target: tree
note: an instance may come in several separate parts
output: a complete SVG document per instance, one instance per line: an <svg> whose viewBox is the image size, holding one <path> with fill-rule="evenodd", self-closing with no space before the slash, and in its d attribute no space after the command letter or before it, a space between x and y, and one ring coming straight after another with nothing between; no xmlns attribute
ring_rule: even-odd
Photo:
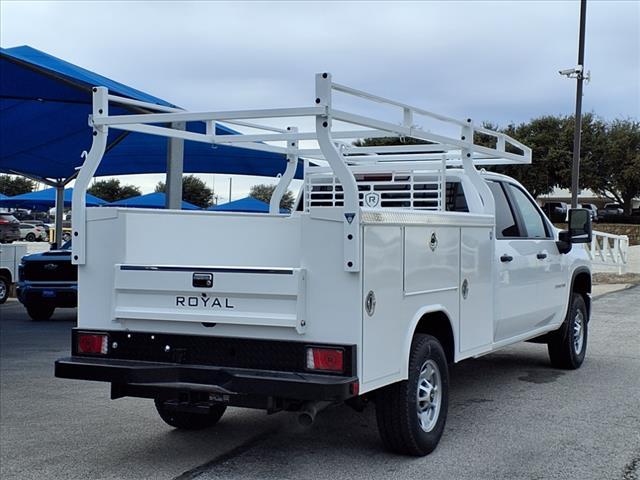
<svg viewBox="0 0 640 480"><path fill-rule="evenodd" d="M206 208L211 205L213 194L212 190L199 178L194 175L188 175L182 177L182 199L201 208ZM165 192L166 190L165 182L159 181L155 188L155 192Z"/></svg>
<svg viewBox="0 0 640 480"><path fill-rule="evenodd" d="M640 194L640 123L635 120L616 120L608 122L592 113L585 113L582 120L580 176L579 183L581 188L588 188L599 194L623 204L626 211L630 213L633 199ZM528 146L532 149L532 165L517 165L493 166L486 168L512 177L521 182L534 197L551 192L556 187L567 188L571 187L571 172L573 152L574 116L553 116L549 115L532 119L528 122L517 125L512 124L502 129L490 123L484 123L485 128L503 132ZM355 146L391 145L420 143L412 139L400 139L395 136L354 142ZM493 147L497 146L495 137L476 133L473 140L476 144Z"/></svg>
<svg viewBox="0 0 640 480"><path fill-rule="evenodd" d="M640 196L640 122L629 119L623 120L617 119L606 125L599 140L600 144L595 151L589 151L581 166L581 182L596 193L616 201L622 205L627 214L631 214L633 199ZM583 178L582 171L586 172Z"/></svg>
<svg viewBox="0 0 640 480"><path fill-rule="evenodd" d="M353 145L357 147L370 146L378 146L401 145L414 145L429 144L429 142L411 137L381 137L377 138L367 138L360 140L353 141Z"/></svg>
<svg viewBox="0 0 640 480"><path fill-rule="evenodd" d="M36 186L36 182L21 176L0 175L0 193L8 196L12 196L32 192Z"/></svg>
<svg viewBox="0 0 640 480"><path fill-rule="evenodd" d="M132 185L122 185L118 179L109 179L107 180L101 180L95 181L91 187L87 191L91 194L108 202L114 202L119 200L141 195L141 191L139 187Z"/></svg>
<svg viewBox="0 0 640 480"><path fill-rule="evenodd" d="M567 127L567 117L543 116L518 125L512 124L503 129L499 129L492 125L491 128L502 132L530 147L532 151L532 163L528 165L511 165L490 167L491 170L513 177L521 183L531 194L535 198L541 195L550 193L556 186L566 186L568 180L570 184L571 166L571 145L563 141ZM485 135L477 135L476 143L487 145ZM495 138L492 136L488 146L495 147ZM518 151L509 149L508 151Z"/></svg>
<svg viewBox="0 0 640 480"><path fill-rule="evenodd" d="M251 187L250 192L250 196L266 203L270 203L271 197L277 185L259 184ZM283 196L280 203L280 209L292 210L295 200L293 193L289 189Z"/></svg>

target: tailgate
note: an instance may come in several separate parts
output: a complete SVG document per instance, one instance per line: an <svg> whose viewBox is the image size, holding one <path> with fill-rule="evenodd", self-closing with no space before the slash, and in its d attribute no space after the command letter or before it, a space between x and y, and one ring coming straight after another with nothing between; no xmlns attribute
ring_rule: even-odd
<svg viewBox="0 0 640 480"><path fill-rule="evenodd" d="M116 264L115 269L112 319L117 320L142 319L147 320L266 326L292 328L302 335L306 327L305 312L305 270L300 268L263 268L196 266L171 266Z"/></svg>

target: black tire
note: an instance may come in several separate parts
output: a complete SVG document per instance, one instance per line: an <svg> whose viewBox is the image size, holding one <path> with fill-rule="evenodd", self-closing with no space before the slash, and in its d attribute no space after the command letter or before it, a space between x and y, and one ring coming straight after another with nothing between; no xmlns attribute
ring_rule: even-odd
<svg viewBox="0 0 640 480"><path fill-rule="evenodd" d="M0 304L1 304L5 303L9 296L10 284L6 277L2 276L0 276Z"/></svg>
<svg viewBox="0 0 640 480"><path fill-rule="evenodd" d="M32 242L36 240L35 234L31 233L29 233L25 236L25 240L29 242Z"/></svg>
<svg viewBox="0 0 640 480"><path fill-rule="evenodd" d="M560 328L552 334L548 344L548 352L552 366L556 368L570 370L579 368L582 364L585 358L587 348L588 330L588 317L586 305L584 299L581 294L574 293L571 298L571 302L564 322Z"/></svg>
<svg viewBox="0 0 640 480"><path fill-rule="evenodd" d="M217 423L223 415L226 409L226 405L222 404L216 404L211 407L209 414L186 412L176 411L166 407L165 402L159 399L155 399L155 405L158 413L164 422L173 427L178 429L191 430L199 430L211 427Z"/></svg>
<svg viewBox="0 0 640 480"><path fill-rule="evenodd" d="M392 384L379 390L376 396L376 412L378 429L385 448L395 453L416 456L423 456L429 454L436 448L444 430L447 415L449 382L447 362L445 354L438 340L430 335L417 334L413 339L409 361L409 375L408 380ZM419 382L423 385L426 378L431 378L433 384L439 386L433 397L425 388L419 389L430 402L438 401L438 409L426 407L426 400L418 402ZM421 372L437 366L439 378L429 377L421 378ZM424 430L418 417L420 409L426 409L428 423Z"/></svg>
<svg viewBox="0 0 640 480"><path fill-rule="evenodd" d="M47 304L43 305L38 305L31 304L25 305L28 314L32 320L37 321L44 321L49 320L55 311L55 307Z"/></svg>

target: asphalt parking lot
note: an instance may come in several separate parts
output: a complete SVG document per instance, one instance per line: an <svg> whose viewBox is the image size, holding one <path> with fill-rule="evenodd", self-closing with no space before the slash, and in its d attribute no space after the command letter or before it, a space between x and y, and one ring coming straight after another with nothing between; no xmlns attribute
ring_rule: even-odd
<svg viewBox="0 0 640 480"><path fill-rule="evenodd" d="M0 478L38 479L49 478L216 479L393 478L474 479L640 479L640 286L595 299L587 359L580 371L568 372L550 369L544 345L522 344L479 359L463 362L452 367L450 411L446 431L436 452L425 458L397 457L384 452L378 439L373 406L361 414L341 405L322 412L312 428L298 427L292 414L267 415L258 411L229 409L219 424L209 431L178 432L165 425L157 416L150 400L132 399L109 400L109 385L53 378L53 360L68 354L69 332L75 322L74 310L58 311L51 321L36 323L29 320L21 305L12 300L0 307Z"/></svg>

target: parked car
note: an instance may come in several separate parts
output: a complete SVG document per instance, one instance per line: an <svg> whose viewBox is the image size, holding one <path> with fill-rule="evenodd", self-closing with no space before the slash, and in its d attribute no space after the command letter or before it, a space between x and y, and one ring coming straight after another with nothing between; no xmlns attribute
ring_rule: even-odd
<svg viewBox="0 0 640 480"><path fill-rule="evenodd" d="M623 207L618 203L612 203L606 203L603 209L598 212L600 216L623 215L624 211Z"/></svg>
<svg viewBox="0 0 640 480"><path fill-rule="evenodd" d="M47 233L43 226L35 225L27 223L20 223L20 238L29 242L38 241L47 241Z"/></svg>
<svg viewBox="0 0 640 480"><path fill-rule="evenodd" d="M20 239L20 222L11 214L4 213L0 213L0 243L10 243Z"/></svg>
<svg viewBox="0 0 640 480"><path fill-rule="evenodd" d="M25 306L30 317L34 320L47 320L52 316L56 308L74 308L77 304L77 267L71 263L71 242L67 242L60 250L52 250L23 257L19 270L19 281L17 285L17 293L19 301Z"/></svg>
<svg viewBox="0 0 640 480"><path fill-rule="evenodd" d="M43 221L45 220L22 220L21 223L40 226L44 229L47 235L48 238L49 236L49 231L50 229L48 224Z"/></svg>
<svg viewBox="0 0 640 480"><path fill-rule="evenodd" d="M568 211L569 210L568 205L564 202L546 202L543 207L543 211L552 222L566 222Z"/></svg>

